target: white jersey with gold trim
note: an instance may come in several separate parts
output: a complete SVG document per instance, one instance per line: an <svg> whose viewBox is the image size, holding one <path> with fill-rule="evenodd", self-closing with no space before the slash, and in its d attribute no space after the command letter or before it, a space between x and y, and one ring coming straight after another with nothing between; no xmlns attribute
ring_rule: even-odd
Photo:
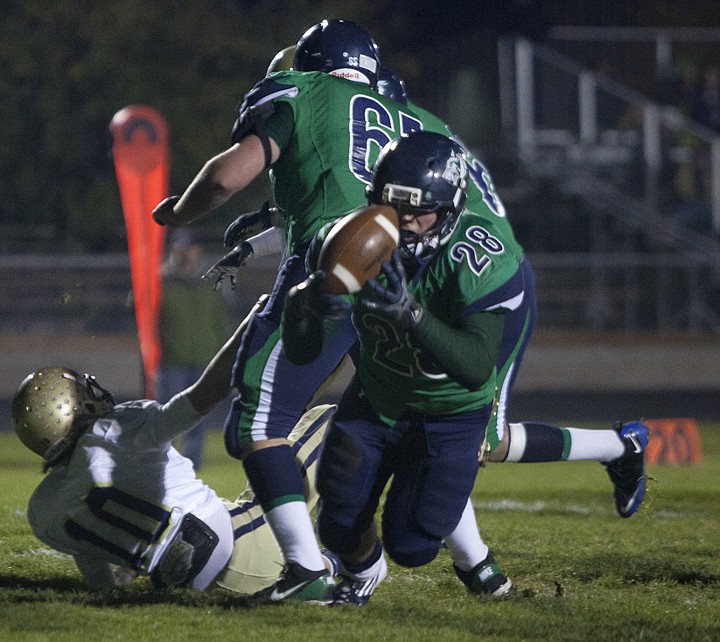
<svg viewBox="0 0 720 642"><path fill-rule="evenodd" d="M196 477L192 464L172 447L171 441L194 426L201 419L182 392L164 405L146 400L118 404L111 413L95 422L90 431L81 437L68 464L52 470L33 493L28 506L28 519L34 534L51 548L73 555L90 588L102 589L116 586L113 565L152 574L170 543L176 540L185 516L190 514L199 521L192 521L213 545L200 569L193 567L191 587L201 590L207 588L226 565L233 551L233 530L229 513L216 493Z"/></svg>

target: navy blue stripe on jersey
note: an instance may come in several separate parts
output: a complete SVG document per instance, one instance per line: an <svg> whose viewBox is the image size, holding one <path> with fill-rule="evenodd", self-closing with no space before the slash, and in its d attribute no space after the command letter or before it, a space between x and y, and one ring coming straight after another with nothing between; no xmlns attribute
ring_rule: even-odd
<svg viewBox="0 0 720 642"><path fill-rule="evenodd" d="M96 547L106 551L132 568L136 570L140 569L142 564L143 558L138 552L125 549L101 537L72 520L68 520L64 526L66 532L69 536L78 541L84 541Z"/></svg>
<svg viewBox="0 0 720 642"><path fill-rule="evenodd" d="M498 373L505 371L508 367L508 361L512 358L515 365L510 375L511 379L506 387L508 396L520 367L523 355L532 335L535 326L537 314L537 307L535 296L534 276L529 262L526 258L521 264L525 285L522 306L504 315L503 335L496 362Z"/></svg>
<svg viewBox="0 0 720 642"><path fill-rule="evenodd" d="M114 487L104 487L94 486L88 494L85 501L90 511L98 518L111 525L121 529L132 536L151 542L155 541L168 525L170 520L170 512L162 506L157 505L127 493ZM127 509L132 515L136 515L137 525L121 517L122 511L118 511L113 505ZM140 525L141 520L144 526Z"/></svg>
<svg viewBox="0 0 720 642"><path fill-rule="evenodd" d="M237 540L260 527L265 524L265 520L264 515L260 515L258 518L233 531L234 540Z"/></svg>
<svg viewBox="0 0 720 642"><path fill-rule="evenodd" d="M272 79L266 77L261 80L247 93L239 111L241 116L245 110L254 106L260 105L284 95L295 96L298 92L298 88L293 85L279 83Z"/></svg>
<svg viewBox="0 0 720 642"><path fill-rule="evenodd" d="M263 513L259 513L257 517L251 520L239 527L233 530L234 539L237 540L241 537L255 530L264 524L266 520ZM228 511L232 519L251 510L257 510L260 506L256 498L254 499L243 503L239 506Z"/></svg>
<svg viewBox="0 0 720 642"><path fill-rule="evenodd" d="M264 123L274 111L273 100L283 96L294 97L298 92L297 87L280 84L270 79L266 78L257 83L246 96L239 110L239 114L231 133L231 139L233 143L237 143L248 133L256 130L260 122Z"/></svg>
<svg viewBox="0 0 720 642"><path fill-rule="evenodd" d="M502 308L513 310L518 308L522 303L525 290L525 282L522 269L518 269L512 277L499 287L466 307L464 313L465 315L472 314L479 312L490 311Z"/></svg>

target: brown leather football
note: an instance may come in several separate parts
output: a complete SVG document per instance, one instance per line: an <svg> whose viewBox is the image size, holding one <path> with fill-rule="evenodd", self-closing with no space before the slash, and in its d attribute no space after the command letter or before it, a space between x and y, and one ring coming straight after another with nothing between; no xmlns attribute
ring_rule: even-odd
<svg viewBox="0 0 720 642"><path fill-rule="evenodd" d="M331 229L320 250L318 267L325 272L326 278L322 287L323 291L333 294L345 294L358 292L367 280L374 278L380 273L383 262L390 259L393 249L397 246L399 238L399 218L395 209L387 205L371 205L357 209L344 217Z"/></svg>

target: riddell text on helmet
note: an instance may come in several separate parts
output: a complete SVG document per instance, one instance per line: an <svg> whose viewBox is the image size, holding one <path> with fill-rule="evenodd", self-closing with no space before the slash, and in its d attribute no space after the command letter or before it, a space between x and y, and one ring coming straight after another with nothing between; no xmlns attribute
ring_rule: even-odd
<svg viewBox="0 0 720 642"><path fill-rule="evenodd" d="M334 70L329 74L331 75L342 78L357 82L369 83L369 79L362 72L352 69L344 68L346 69L342 69Z"/></svg>

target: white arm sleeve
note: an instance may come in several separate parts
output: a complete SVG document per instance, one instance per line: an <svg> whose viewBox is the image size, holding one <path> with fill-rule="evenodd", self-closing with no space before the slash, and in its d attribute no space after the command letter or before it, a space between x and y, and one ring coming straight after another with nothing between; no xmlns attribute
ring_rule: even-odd
<svg viewBox="0 0 720 642"><path fill-rule="evenodd" d="M199 422L202 417L193 407L187 397L187 393L184 391L177 394L159 408L159 412L148 412L147 421L147 428L152 435L155 443L169 442L190 430Z"/></svg>
<svg viewBox="0 0 720 642"><path fill-rule="evenodd" d="M275 254L282 254L286 246L286 234L284 228L280 227L272 227L256 235L245 240L251 246L253 253L253 258Z"/></svg>

